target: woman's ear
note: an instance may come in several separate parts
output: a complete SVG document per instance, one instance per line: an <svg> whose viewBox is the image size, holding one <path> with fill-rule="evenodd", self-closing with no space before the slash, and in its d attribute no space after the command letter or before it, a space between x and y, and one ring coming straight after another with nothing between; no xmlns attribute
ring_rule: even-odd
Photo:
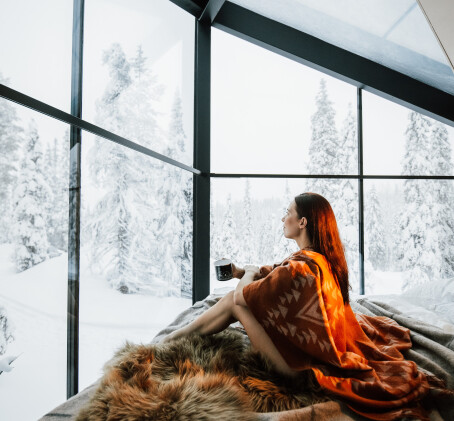
<svg viewBox="0 0 454 421"><path fill-rule="evenodd" d="M304 217L303 216L300 220L299 225L300 229L302 229L306 227L307 225L307 219Z"/></svg>

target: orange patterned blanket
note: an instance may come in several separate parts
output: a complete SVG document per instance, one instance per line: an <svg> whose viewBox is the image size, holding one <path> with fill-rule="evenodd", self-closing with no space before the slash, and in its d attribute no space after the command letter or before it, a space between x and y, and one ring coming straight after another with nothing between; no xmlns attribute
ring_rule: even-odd
<svg viewBox="0 0 454 421"><path fill-rule="evenodd" d="M420 371L414 362L405 360L401 352L412 347L408 329L402 327L390 318L378 316L355 315L349 304L345 305L337 282L330 271L328 262L322 254L301 249L279 264L261 267L262 278L244 287L243 294L249 308L268 334L289 366L297 370L312 369L320 385L328 392L346 402L351 409L367 418L379 420L392 420L404 417L428 420L428 416L419 401L430 389L428 377Z"/></svg>

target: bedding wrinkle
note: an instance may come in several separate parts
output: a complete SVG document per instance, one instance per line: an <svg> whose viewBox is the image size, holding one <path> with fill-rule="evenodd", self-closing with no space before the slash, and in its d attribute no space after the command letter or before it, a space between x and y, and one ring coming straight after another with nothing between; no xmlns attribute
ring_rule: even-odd
<svg viewBox="0 0 454 421"><path fill-rule="evenodd" d="M415 362L405 359L402 353L411 349L412 345L409 329L401 326L389 317L355 314L349 304L344 302L338 283L332 273L325 257L319 253L307 250L300 250L274 266L261 266L260 271L262 278L244 287L243 292L246 303L257 320L263 327L291 369L300 371L311 369L321 387L329 394L344 401L355 412L370 419L383 420L393 420L405 417L428 420L428 415L420 401L431 389L430 379L420 370Z"/></svg>

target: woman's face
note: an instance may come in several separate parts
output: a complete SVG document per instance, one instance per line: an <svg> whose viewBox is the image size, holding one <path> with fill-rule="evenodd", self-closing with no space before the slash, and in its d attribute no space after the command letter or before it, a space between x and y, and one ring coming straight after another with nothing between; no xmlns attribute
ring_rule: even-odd
<svg viewBox="0 0 454 421"><path fill-rule="evenodd" d="M303 222L305 218L299 218L296 209L296 205L293 200L288 207L286 213L282 219L283 224L284 224L283 228L283 232L285 237L290 239L298 237L301 231L301 227L300 223Z"/></svg>

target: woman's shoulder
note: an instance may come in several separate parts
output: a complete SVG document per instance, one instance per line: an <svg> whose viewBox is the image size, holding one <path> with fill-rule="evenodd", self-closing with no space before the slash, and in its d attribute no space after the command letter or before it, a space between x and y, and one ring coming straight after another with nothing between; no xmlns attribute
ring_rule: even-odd
<svg viewBox="0 0 454 421"><path fill-rule="evenodd" d="M297 260L302 257L310 258L314 260L326 260L325 256L322 254L313 250L304 249L301 249L289 255L289 259L292 259Z"/></svg>
<svg viewBox="0 0 454 421"><path fill-rule="evenodd" d="M289 256L289 262L291 261L295 263L300 261L302 265L307 264L312 270L317 272L316 266L322 272L329 270L329 265L327 260L325 256L318 252L311 250L301 249Z"/></svg>

